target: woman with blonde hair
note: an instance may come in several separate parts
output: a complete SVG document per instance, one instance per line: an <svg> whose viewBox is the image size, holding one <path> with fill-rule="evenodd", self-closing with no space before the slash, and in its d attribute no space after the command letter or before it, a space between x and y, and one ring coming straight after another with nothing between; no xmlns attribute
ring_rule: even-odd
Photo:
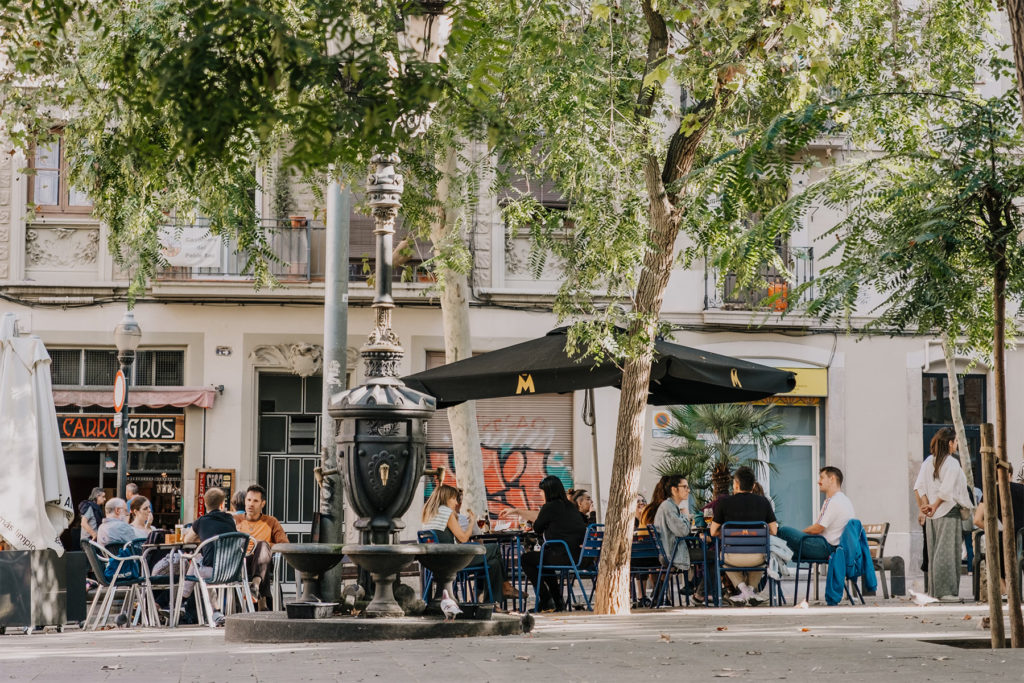
<svg viewBox="0 0 1024 683"><path fill-rule="evenodd" d="M470 523L465 529L460 525L455 510L458 504L459 490L453 486L438 484L424 505L422 516L423 530L435 532L439 543L467 543L471 538L473 529L476 523L475 511L469 510L465 511ZM497 544L484 544L486 554L473 560L468 567L477 567L487 563L490 585L490 593L495 602L503 597L510 598L518 598L518 593L506 579L503 562Z"/></svg>
<svg viewBox="0 0 1024 683"><path fill-rule="evenodd" d="M937 432L931 440L929 448L931 455L924 460L914 486L915 495L919 509L925 520L925 530L928 547L928 567L927 572L928 592L944 601L959 601L961 524L962 515L968 514L972 505L968 494L966 478L956 457L952 457L958 447L955 432L946 426Z"/></svg>

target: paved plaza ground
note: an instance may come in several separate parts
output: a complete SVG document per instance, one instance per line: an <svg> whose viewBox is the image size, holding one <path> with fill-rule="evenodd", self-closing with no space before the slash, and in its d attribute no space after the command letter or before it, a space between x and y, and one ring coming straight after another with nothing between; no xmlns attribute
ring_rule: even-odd
<svg viewBox="0 0 1024 683"><path fill-rule="evenodd" d="M492 638L328 644L246 645L225 643L223 629L192 627L173 630L143 629L0 636L0 679L22 681L129 681L140 683L167 681L510 681L573 681L714 680L718 679L819 681L832 680L889 682L1020 679L1024 670L1024 650L965 649L926 641L988 640L988 631L979 628L987 606L970 604L916 606L904 600L870 601L868 605L852 607L681 609L638 612L626 617L596 617L585 613L539 616L533 634Z"/></svg>

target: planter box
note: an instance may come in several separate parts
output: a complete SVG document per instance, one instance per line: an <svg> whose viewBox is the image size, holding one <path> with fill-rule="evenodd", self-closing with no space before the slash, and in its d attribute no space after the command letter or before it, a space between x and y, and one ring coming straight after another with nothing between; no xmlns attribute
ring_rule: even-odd
<svg viewBox="0 0 1024 683"><path fill-rule="evenodd" d="M14 627L61 626L68 621L80 621L85 619L85 584L86 562L83 552L65 552L64 557L58 557L52 550L38 551L0 551L0 628Z"/></svg>

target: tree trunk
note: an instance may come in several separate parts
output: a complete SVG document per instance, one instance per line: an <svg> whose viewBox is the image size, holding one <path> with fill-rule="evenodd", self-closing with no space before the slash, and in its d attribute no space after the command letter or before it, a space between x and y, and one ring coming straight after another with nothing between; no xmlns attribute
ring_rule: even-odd
<svg viewBox="0 0 1024 683"><path fill-rule="evenodd" d="M654 338L673 260L673 249L678 231L678 219L666 194L657 160L652 156L645 161L645 178L651 205L651 246L646 254L637 287L634 312L636 321L627 332L631 335L644 335L652 341L648 352L641 357L629 359L624 364L606 524L598 575L594 609L597 614L629 614L629 565L635 503L643 454L645 409L650 380Z"/></svg>
<svg viewBox="0 0 1024 683"><path fill-rule="evenodd" d="M1022 110L1024 110L1024 0L1006 0L1006 8L1010 27L1014 56L1018 96L1021 102Z"/></svg>
<svg viewBox="0 0 1024 683"><path fill-rule="evenodd" d="M448 417L452 440L456 478L464 491L463 509L482 517L487 511L487 499L483 473L479 434L474 401L469 401L448 409ZM471 357L472 351L468 297L468 276L443 267L439 273L441 292L440 301L443 322L446 362L449 363ZM448 154L437 189L438 208L431 226L431 237L435 257L441 253L445 244L452 242L466 243L465 221L458 220L460 197L451 198L451 182L458 170L456 152L452 150Z"/></svg>
<svg viewBox="0 0 1024 683"><path fill-rule="evenodd" d="M954 427L961 457L961 462L969 487L973 493L975 479L974 478L973 465L966 435L960 407L961 402L957 377L955 367L955 361L952 343L947 332L942 332L942 345L947 373L947 379L949 386L949 399Z"/></svg>
<svg viewBox="0 0 1024 683"><path fill-rule="evenodd" d="M1002 548L1008 596L1008 610L1010 619L1012 646L1016 648L1024 647L1024 618L1021 613L1021 585L1017 562L1016 537L1012 531L1014 527L1013 512L1010 499L1009 471L1003 467L1007 464L1005 345L1005 293L1008 270L1006 260L1006 236L1004 232L996 237L993 296L994 318L993 360L994 392L996 405L995 442L995 460L998 465L997 480L1000 491L1003 526L1003 539ZM1007 228L1013 224L1008 221Z"/></svg>

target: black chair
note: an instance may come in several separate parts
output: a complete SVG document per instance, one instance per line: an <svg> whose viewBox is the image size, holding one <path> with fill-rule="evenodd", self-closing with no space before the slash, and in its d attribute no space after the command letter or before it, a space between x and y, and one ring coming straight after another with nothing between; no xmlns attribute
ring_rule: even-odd
<svg viewBox="0 0 1024 683"><path fill-rule="evenodd" d="M214 618L214 604L211 589L232 589L246 612L255 612L254 601L249 588L249 582L246 575L244 559L250 539L250 535L240 532L231 532L212 537L201 543L194 552L186 556L189 566L183 576L182 587L185 581L198 583L197 601L200 596L204 611L197 610L201 623L205 615L206 622L211 628L217 625ZM179 589L175 609L181 610L184 591ZM203 578L200 568L208 568L213 571L209 578Z"/></svg>

